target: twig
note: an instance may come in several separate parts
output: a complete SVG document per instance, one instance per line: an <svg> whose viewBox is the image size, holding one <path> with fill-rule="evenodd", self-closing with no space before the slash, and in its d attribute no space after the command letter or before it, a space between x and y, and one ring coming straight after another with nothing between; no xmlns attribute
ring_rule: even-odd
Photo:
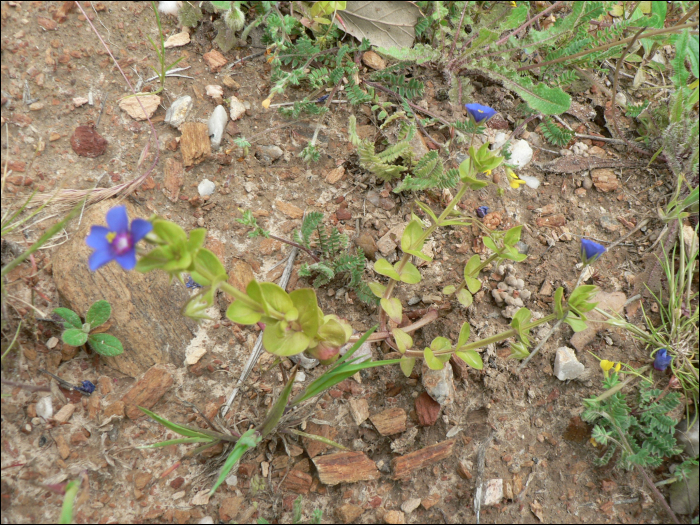
<svg viewBox="0 0 700 525"><path fill-rule="evenodd" d="M8 380L1 379L1 383L8 386L19 387L30 391L34 391L49 392L51 391L50 387L39 386L30 384L16 382Z"/></svg>
<svg viewBox="0 0 700 525"><path fill-rule="evenodd" d="M245 365L242 373L237 385L221 409L221 413L222 417L226 415L230 408L238 392L240 387L247 379L258 360L262 351L262 346L263 332L260 333L254 347ZM294 247L291 252L283 274L278 284L285 290L289 281L292 271L295 259L298 253L298 248Z"/></svg>
<svg viewBox="0 0 700 525"><path fill-rule="evenodd" d="M478 525L480 522L480 514L482 499L483 482L485 466L485 457L486 449L495 435L492 432L480 446L477 455L477 472L475 482L475 488L473 505L476 516L476 521Z"/></svg>
<svg viewBox="0 0 700 525"><path fill-rule="evenodd" d="M625 144L624 140L612 138L603 137L592 135L574 133L576 138L580 138L587 139L621 145Z"/></svg>
<svg viewBox="0 0 700 525"><path fill-rule="evenodd" d="M228 70L229 70L238 64L246 60L252 59L266 54L267 53L267 49L264 51L252 54L237 60L234 62L228 65L223 69Z"/></svg>
<svg viewBox="0 0 700 525"><path fill-rule="evenodd" d="M103 99L99 115L95 125L94 127L95 131L99 126L104 110L106 102L108 96L106 93Z"/></svg>

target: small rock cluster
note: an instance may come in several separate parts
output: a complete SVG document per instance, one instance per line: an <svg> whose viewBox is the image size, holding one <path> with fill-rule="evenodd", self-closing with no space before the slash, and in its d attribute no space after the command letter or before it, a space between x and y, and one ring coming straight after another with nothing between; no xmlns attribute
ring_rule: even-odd
<svg viewBox="0 0 700 525"><path fill-rule="evenodd" d="M500 276L504 277L503 281L499 282L496 289L492 290L492 295L498 306L507 306L501 314L507 318L513 318L518 309L524 306L524 301L528 300L531 296L531 292L525 288L524 280L516 277L516 271L513 265L508 264L498 266L496 273Z"/></svg>

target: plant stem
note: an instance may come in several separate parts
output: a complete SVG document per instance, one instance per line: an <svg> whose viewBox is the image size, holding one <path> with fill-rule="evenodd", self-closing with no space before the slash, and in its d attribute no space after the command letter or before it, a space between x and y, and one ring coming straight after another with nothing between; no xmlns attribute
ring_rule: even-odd
<svg viewBox="0 0 700 525"><path fill-rule="evenodd" d="M309 255L314 261L314 262L318 263L320 260L311 250L291 240L279 237L269 233L269 237L271 238L292 246L297 248L303 251Z"/></svg>

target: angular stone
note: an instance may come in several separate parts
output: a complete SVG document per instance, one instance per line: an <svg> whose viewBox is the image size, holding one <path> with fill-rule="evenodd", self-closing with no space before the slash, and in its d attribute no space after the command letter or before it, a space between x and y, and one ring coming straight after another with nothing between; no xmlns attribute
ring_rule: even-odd
<svg viewBox="0 0 700 525"><path fill-rule="evenodd" d="M166 112L164 122L177 129L184 123L186 118L193 107L193 101L191 96L187 95L180 97L173 102Z"/></svg>
<svg viewBox="0 0 700 525"><path fill-rule="evenodd" d="M278 146L274 145L261 145L256 148L256 157L260 162L264 166L269 166L284 155L284 151Z"/></svg>
<svg viewBox="0 0 700 525"><path fill-rule="evenodd" d="M170 48L183 46L190 43L190 36L188 32L183 31L183 32L178 33L171 36L164 42L164 48Z"/></svg>
<svg viewBox="0 0 700 525"><path fill-rule="evenodd" d="M168 158L165 160L164 173L163 192L171 202L175 203L178 202L181 188L184 183L184 171L182 163L172 158Z"/></svg>
<svg viewBox="0 0 700 525"><path fill-rule="evenodd" d="M484 506L488 506L497 505L503 498L504 493L503 490L503 479L491 479L486 482L483 489L482 504Z"/></svg>
<svg viewBox="0 0 700 525"><path fill-rule="evenodd" d="M210 68L212 72L218 72L227 62L226 58L217 50L213 49L213 50L203 55L204 60Z"/></svg>
<svg viewBox="0 0 700 525"><path fill-rule="evenodd" d="M429 396L442 406L446 406L450 405L454 402L455 392L452 367L449 362L445 363L443 369L439 370L431 370L423 360L422 369L422 375L421 380L424 387Z"/></svg>
<svg viewBox="0 0 700 525"><path fill-rule="evenodd" d="M191 339L196 323L181 315L180 308L190 298L184 287L171 285L167 273L156 271L145 274L137 272L126 272L117 264L112 262L93 272L88 269L89 254L93 251L83 242L93 225L104 225L106 212L115 205L113 200L105 200L86 209L81 227L69 241L58 247L52 258L53 278L66 306L83 316L94 302L101 299L109 302L112 307L111 327L109 333L121 340L125 351L120 355L113 357L101 357L103 362L129 376L136 377L157 363L173 363L180 367L185 357L184 350ZM125 204L130 220L144 214L126 200L120 204Z"/></svg>
<svg viewBox="0 0 700 525"><path fill-rule="evenodd" d="M370 419L381 435L387 436L403 432L406 430L407 415L404 409L397 407L392 407L370 417Z"/></svg>
<svg viewBox="0 0 700 525"><path fill-rule="evenodd" d="M440 461L450 456L452 453L455 442L454 438L424 448L396 458L392 459L391 463L393 470L392 479L397 480L408 479L415 475L418 470L431 466Z"/></svg>
<svg viewBox="0 0 700 525"><path fill-rule="evenodd" d="M404 513L409 514L415 510L420 506L421 502L421 498L413 498L407 500L401 505L401 509Z"/></svg>
<svg viewBox="0 0 700 525"><path fill-rule="evenodd" d="M591 176L594 186L601 192L608 192L616 190L619 186L619 182L613 170L605 168L600 168L591 170Z"/></svg>
<svg viewBox="0 0 700 525"><path fill-rule="evenodd" d="M438 493L432 493L431 495L421 500L421 505L427 510L428 510L438 503L440 500L440 494Z"/></svg>
<svg viewBox="0 0 700 525"><path fill-rule="evenodd" d="M364 510L362 507L350 503L346 503L335 509L335 515L339 522L346 524L349 524L353 522L363 514Z"/></svg>
<svg viewBox="0 0 700 525"><path fill-rule="evenodd" d="M316 457L312 459L318 472L321 483L328 485L335 485L341 483L354 483L360 481L367 481L380 478L380 474L374 462L370 459L362 452L342 452Z"/></svg>
<svg viewBox="0 0 700 525"><path fill-rule="evenodd" d="M377 246L381 254L386 257L394 250L395 250L400 242L400 240L407 223L402 223L393 227L383 236L377 242Z"/></svg>
<svg viewBox="0 0 700 525"><path fill-rule="evenodd" d="M566 225L566 219L563 215L559 214L545 217L540 217L535 220L538 227L560 227Z"/></svg>
<svg viewBox="0 0 700 525"><path fill-rule="evenodd" d="M344 166L339 166L329 172L326 176L325 181L330 184L335 184L344 178L345 170Z"/></svg>
<svg viewBox="0 0 700 525"><path fill-rule="evenodd" d="M561 381L563 381L577 378L584 372L585 368L583 364L578 361L574 351L566 347L561 347L557 349L554 365L554 375Z"/></svg>
<svg viewBox="0 0 700 525"><path fill-rule="evenodd" d="M165 369L161 366L154 366L147 371L129 390L122 398L125 406L125 414L131 419L139 418L146 415L138 409L138 406L151 409L172 385L174 381L172 375Z"/></svg>
<svg viewBox="0 0 700 525"><path fill-rule="evenodd" d="M329 425L321 425L311 422L307 424L306 433L316 435L327 439L334 440L337 434L337 429ZM330 445L314 439L303 437L302 441L310 458L313 458L330 448Z"/></svg>
<svg viewBox="0 0 700 525"><path fill-rule="evenodd" d="M348 402L350 408L350 412L356 425L361 425L369 416L369 409L367 400L362 398L358 399L350 398Z"/></svg>
<svg viewBox="0 0 700 525"><path fill-rule="evenodd" d="M308 473L297 470L291 470L282 483L282 489L301 494L308 494L310 490L313 480L312 476Z"/></svg>
<svg viewBox="0 0 700 525"><path fill-rule="evenodd" d="M252 268L249 263L241 259L234 258L230 264L228 284L234 287L240 291L245 292L247 286L255 277ZM232 303L233 297L226 295L227 300Z"/></svg>
<svg viewBox="0 0 700 525"><path fill-rule="evenodd" d="M239 512L244 499L242 496L236 496L224 498L219 508L219 516L221 521L225 522L229 522L233 520Z"/></svg>
<svg viewBox="0 0 700 525"><path fill-rule="evenodd" d="M229 99L229 103L230 109L229 113L232 121L236 121L240 119L244 115L246 111L246 107L244 103L240 101L237 97L231 96Z"/></svg>
<svg viewBox="0 0 700 525"><path fill-rule="evenodd" d="M362 62L368 67L375 70L382 70L386 67L386 63L384 59L374 51L369 50L362 54Z"/></svg>
<svg viewBox="0 0 700 525"><path fill-rule="evenodd" d="M403 512L395 510L390 510L385 513L383 519L385 524L406 524L405 517Z"/></svg>
<svg viewBox="0 0 700 525"><path fill-rule="evenodd" d="M160 104L161 98L157 95L147 95L143 96L124 98L119 103L119 107L128 114L132 118L138 121L142 121L153 116Z"/></svg>
<svg viewBox="0 0 700 525"><path fill-rule="evenodd" d="M71 452L67 442L63 435L58 435L56 438L56 442L59 453L62 459L67 459Z"/></svg>
<svg viewBox="0 0 700 525"><path fill-rule="evenodd" d="M73 403L68 403L61 408L54 416L54 420L60 423L66 423L70 418L76 409L76 405L72 404Z"/></svg>
<svg viewBox="0 0 700 525"><path fill-rule="evenodd" d="M72 149L77 155L89 158L95 158L103 154L108 146L108 142L98 133L92 125L84 125L76 128L70 140Z"/></svg>
<svg viewBox="0 0 700 525"><path fill-rule="evenodd" d="M352 219L352 213L346 208L339 208L336 213L336 218L337 216L338 220L343 220L343 221Z"/></svg>
<svg viewBox="0 0 700 525"><path fill-rule="evenodd" d="M182 134L180 143L184 166L187 167L198 164L211 155L211 145L208 133L208 128L207 124L196 122L186 122L181 125L181 130Z"/></svg>

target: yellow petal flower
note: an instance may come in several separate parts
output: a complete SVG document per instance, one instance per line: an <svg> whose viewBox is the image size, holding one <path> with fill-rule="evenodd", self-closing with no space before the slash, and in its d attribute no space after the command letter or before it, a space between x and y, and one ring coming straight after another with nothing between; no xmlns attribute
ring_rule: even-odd
<svg viewBox="0 0 700 525"><path fill-rule="evenodd" d="M517 175L512 169L506 167L506 173L508 177L509 181L510 187L514 189L518 189L520 185L526 184L526 182L520 179Z"/></svg>
<svg viewBox="0 0 700 525"><path fill-rule="evenodd" d="M485 172L484 172L487 176L491 176L491 174L492 170L485 170Z"/></svg>
<svg viewBox="0 0 700 525"><path fill-rule="evenodd" d="M600 363L600 367L602 368L604 372L607 372L614 367L614 362L607 360L602 360Z"/></svg>
<svg viewBox="0 0 700 525"><path fill-rule="evenodd" d="M615 372L619 372L621 368L621 363L617 362L614 368Z"/></svg>

